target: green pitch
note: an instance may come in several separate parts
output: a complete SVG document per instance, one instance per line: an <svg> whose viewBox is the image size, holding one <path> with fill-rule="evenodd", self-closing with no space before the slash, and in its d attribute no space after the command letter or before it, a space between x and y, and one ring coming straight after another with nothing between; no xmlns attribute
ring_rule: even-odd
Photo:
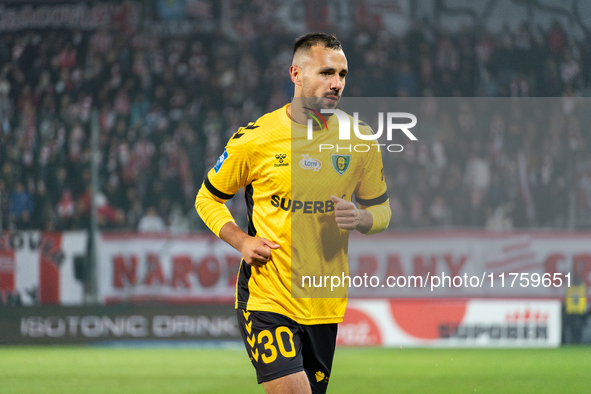
<svg viewBox="0 0 591 394"><path fill-rule="evenodd" d="M329 393L537 393L578 393L591 392L591 348L579 347L568 347L556 349L424 349L338 348L329 387ZM74 347L0 347L0 393L60 393L123 393L127 394L180 393L264 393L262 387L256 384L254 371L243 349L154 348L150 349Z"/></svg>

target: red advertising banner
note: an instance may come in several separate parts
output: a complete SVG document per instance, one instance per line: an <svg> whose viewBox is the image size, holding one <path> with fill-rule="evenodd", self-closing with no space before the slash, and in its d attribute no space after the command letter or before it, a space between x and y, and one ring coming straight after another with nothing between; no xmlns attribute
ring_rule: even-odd
<svg viewBox="0 0 591 394"><path fill-rule="evenodd" d="M190 235L179 237L156 234L151 235L129 234L105 234L100 237L98 250L99 254L98 274L99 300L105 303L155 301L180 303L203 302L220 302L231 303L234 298L236 279L240 262L240 255L231 247L212 235Z"/></svg>
<svg viewBox="0 0 591 394"><path fill-rule="evenodd" d="M587 233L503 233L454 231L450 232L391 233L370 236L352 235L349 244L349 273L337 278L305 278L307 285L329 287L347 279L349 298L459 298L522 298L563 299L568 286L582 280L591 286L591 235ZM213 235L192 235L173 237L168 235L116 234L105 234L100 237L98 266L99 300L104 303L154 301L181 303L192 302L232 302L235 292L236 277L241 258L237 251Z"/></svg>
<svg viewBox="0 0 591 394"><path fill-rule="evenodd" d="M567 288L579 281L585 281L590 288L591 282L591 233L545 232L523 232L451 231L447 232L387 233L367 237L356 234L351 239L349 250L349 274L354 285L349 288L349 295L354 297L393 298L472 298L476 297L497 298L563 298ZM363 277L363 282L354 279Z"/></svg>
<svg viewBox="0 0 591 394"><path fill-rule="evenodd" d="M74 259L78 256L86 257L87 245L87 233L83 231L48 233L37 231L0 232L0 304L30 305L82 305L84 301L84 285L75 276Z"/></svg>
<svg viewBox="0 0 591 394"><path fill-rule="evenodd" d="M412 300L350 300L343 322L339 326L337 344L351 346L417 346L488 347L555 347L560 345L561 333L561 303L557 300L469 300L449 299L445 300L416 299Z"/></svg>

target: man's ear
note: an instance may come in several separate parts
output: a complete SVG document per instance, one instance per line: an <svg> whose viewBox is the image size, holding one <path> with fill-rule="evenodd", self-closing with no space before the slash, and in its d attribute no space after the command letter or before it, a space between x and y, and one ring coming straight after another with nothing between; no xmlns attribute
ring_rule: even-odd
<svg viewBox="0 0 591 394"><path fill-rule="evenodd" d="M290 72L290 76L293 83L298 86L301 86L301 69L300 67L296 65L292 65L289 70Z"/></svg>

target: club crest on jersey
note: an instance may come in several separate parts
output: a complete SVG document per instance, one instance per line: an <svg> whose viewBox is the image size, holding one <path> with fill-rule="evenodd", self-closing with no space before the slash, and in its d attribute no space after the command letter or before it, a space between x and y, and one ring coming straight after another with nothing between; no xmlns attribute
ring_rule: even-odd
<svg viewBox="0 0 591 394"><path fill-rule="evenodd" d="M322 162L320 160L313 158L310 157L309 154L302 154L303 158L300 160L299 164L301 168L308 170L313 170L317 172L319 171L322 166Z"/></svg>
<svg viewBox="0 0 591 394"><path fill-rule="evenodd" d="M331 161L332 165L336 172L340 175L342 175L349 169L351 160L351 155L332 154L331 157Z"/></svg>
<svg viewBox="0 0 591 394"><path fill-rule="evenodd" d="M218 159L214 167L215 172L218 173L218 172L225 161L229 156L226 149L224 149L224 151L220 157Z"/></svg>

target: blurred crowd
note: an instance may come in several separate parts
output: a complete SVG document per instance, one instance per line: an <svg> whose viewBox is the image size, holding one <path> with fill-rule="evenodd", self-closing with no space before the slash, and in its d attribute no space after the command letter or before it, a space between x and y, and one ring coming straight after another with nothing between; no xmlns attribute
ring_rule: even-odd
<svg viewBox="0 0 591 394"><path fill-rule="evenodd" d="M214 165L226 141L238 128L287 103L294 91L288 75L294 37L263 11L236 17L228 28L180 36L160 36L147 30L123 31L100 29L93 31L50 30L5 32L0 36L0 218L0 229L41 229L49 231L88 228L91 219L91 161L98 163L98 191L94 201L98 208L98 224L103 229L185 232L204 228L193 209L194 199L206 171ZM545 114L550 128L509 117L493 116L483 124L471 108L462 104L456 114L424 107L445 128L425 137L394 159L388 178L396 228L444 226L487 226L493 228L546 226L566 227L569 216L589 214L591 194L590 132L577 118L578 111L565 108ZM591 85L591 44L569 35L557 22L547 31L524 24L517 30L494 34L481 29L446 32L416 21L404 36L391 35L370 26L339 34L350 66L345 96L375 97L575 97ZM227 204L241 224L247 219L243 202L238 195ZM91 156L91 129L98 125L98 156Z"/></svg>
<svg viewBox="0 0 591 394"><path fill-rule="evenodd" d="M385 154L385 170L393 213L392 228L469 226L498 230L507 230L515 228L571 228L577 226L575 208L581 216L589 213L591 169L591 134L585 131L585 125L591 124L591 116L587 109L591 101L586 98L568 96L557 98L443 98L427 97L411 101L412 111L421 121L414 132L422 137L415 143L406 144L402 154Z"/></svg>

